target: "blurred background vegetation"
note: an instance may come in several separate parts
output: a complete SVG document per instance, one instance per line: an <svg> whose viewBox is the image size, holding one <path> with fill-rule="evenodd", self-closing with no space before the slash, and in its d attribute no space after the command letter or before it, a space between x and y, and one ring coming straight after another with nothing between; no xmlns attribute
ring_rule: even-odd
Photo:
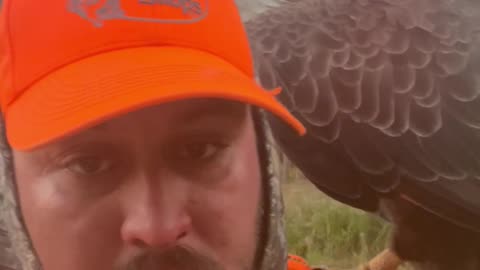
<svg viewBox="0 0 480 270"><path fill-rule="evenodd" d="M353 269L366 262L382 251L388 246L391 228L390 224L378 217L347 206L332 199L321 192L315 187L290 163L288 159L277 150L273 152L275 170L281 181L285 205L285 221L289 252L304 257L313 266L323 265L337 269Z"/></svg>
<svg viewBox="0 0 480 270"><path fill-rule="evenodd" d="M352 269L367 261L379 253L388 245L390 225L379 218L336 202L317 190L313 185L301 178L300 178L282 182L285 205L285 219L289 252L304 257L312 265L324 265L338 269Z"/></svg>

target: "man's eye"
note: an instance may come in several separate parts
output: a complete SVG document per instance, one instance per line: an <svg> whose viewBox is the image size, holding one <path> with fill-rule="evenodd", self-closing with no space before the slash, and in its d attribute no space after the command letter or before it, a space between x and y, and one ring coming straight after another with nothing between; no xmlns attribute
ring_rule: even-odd
<svg viewBox="0 0 480 270"><path fill-rule="evenodd" d="M181 146L177 153L177 156L182 159L195 160L202 160L211 158L217 154L224 146L218 144L210 143L191 143Z"/></svg>
<svg viewBox="0 0 480 270"><path fill-rule="evenodd" d="M113 163L108 160L95 157L80 157L82 158L77 158L67 163L67 168L75 174L84 175L92 175L99 174L108 170L111 168L112 164Z"/></svg>

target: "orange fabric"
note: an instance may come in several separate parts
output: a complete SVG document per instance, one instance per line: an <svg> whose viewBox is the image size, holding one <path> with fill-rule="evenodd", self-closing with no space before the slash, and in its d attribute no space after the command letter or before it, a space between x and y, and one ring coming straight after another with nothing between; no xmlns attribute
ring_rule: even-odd
<svg viewBox="0 0 480 270"><path fill-rule="evenodd" d="M290 254L288 257L288 264L287 269L290 270L311 270L311 269L307 263L306 260L299 256Z"/></svg>
<svg viewBox="0 0 480 270"><path fill-rule="evenodd" d="M254 82L253 65L247 37L234 0L197 0L183 1L135 0L57 0L42 1L22 0L5 0L0 19L0 102L5 118L8 141L13 148L24 150L32 148L114 116L149 105L186 98L199 97L226 98L261 106L283 119L301 134L305 133L305 127L289 113L275 98L274 93L262 89Z"/></svg>

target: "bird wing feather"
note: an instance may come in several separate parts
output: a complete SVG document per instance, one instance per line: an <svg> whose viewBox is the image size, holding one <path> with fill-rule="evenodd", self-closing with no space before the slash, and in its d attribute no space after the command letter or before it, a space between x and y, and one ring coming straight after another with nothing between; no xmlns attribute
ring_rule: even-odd
<svg viewBox="0 0 480 270"><path fill-rule="evenodd" d="M378 206L378 197L394 192L403 192L428 210L448 219L458 216L458 212L452 213L451 205L459 206L467 218L463 219L462 225L480 228L480 128L480 2L475 0L309 0L243 1L237 0L251 44L258 80L266 88L282 87L283 91L277 98L307 127L307 136L299 137L274 117L269 118L274 137L289 157L315 185L336 199L362 209L373 210Z"/></svg>

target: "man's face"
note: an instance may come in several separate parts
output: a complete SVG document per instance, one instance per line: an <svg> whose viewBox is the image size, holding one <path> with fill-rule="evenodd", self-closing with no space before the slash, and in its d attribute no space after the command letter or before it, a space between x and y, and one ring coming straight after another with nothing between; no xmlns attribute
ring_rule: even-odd
<svg viewBox="0 0 480 270"><path fill-rule="evenodd" d="M116 118L29 152L14 152L14 164L22 212L35 249L45 270L106 270L167 269L242 270L251 269L256 249L261 185L261 179L255 133L250 111L246 105L216 100L188 100L144 109Z"/></svg>

